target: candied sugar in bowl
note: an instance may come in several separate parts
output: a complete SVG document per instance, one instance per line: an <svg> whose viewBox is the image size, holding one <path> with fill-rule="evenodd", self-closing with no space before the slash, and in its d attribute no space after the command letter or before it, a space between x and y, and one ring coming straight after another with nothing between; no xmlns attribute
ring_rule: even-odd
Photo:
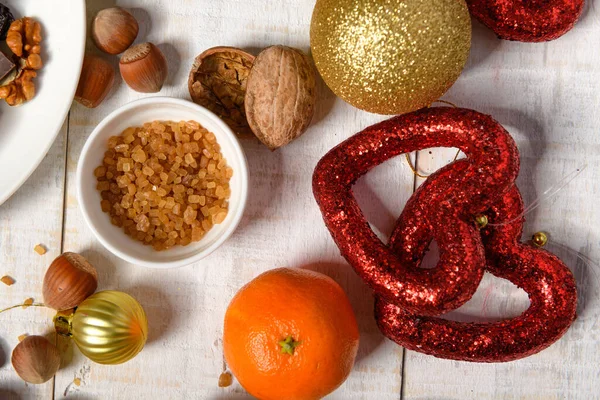
<svg viewBox="0 0 600 400"><path fill-rule="evenodd" d="M221 245L234 231L242 216L248 192L248 175L245 157L236 137L224 123L208 110L187 101L168 98L147 98L129 104L115 111L99 124L87 141L81 154L77 173L79 204L86 221L100 242L114 254L132 263L149 267L164 268L183 266L202 259Z"/></svg>
<svg viewBox="0 0 600 400"><path fill-rule="evenodd" d="M128 236L152 247L157 251L166 250L178 245L186 246L193 242L198 242L214 225L222 223L226 218L230 193L229 183L233 170L222 155L214 134L195 121L154 121L139 127L128 127L119 135L109 137L102 164L93 171L97 181L96 189L101 193L101 209L110 216L112 224L123 229Z"/></svg>

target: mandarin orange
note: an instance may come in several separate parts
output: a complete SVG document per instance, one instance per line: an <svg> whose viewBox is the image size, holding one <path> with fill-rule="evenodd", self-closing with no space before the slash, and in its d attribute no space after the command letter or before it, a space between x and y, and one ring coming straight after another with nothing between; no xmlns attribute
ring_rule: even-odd
<svg viewBox="0 0 600 400"><path fill-rule="evenodd" d="M225 315L223 344L225 357L229 367L240 383L250 394L262 400L307 400L320 399L335 390L346 380L353 366L358 349L359 337L357 322L349 301L343 289L332 279L320 273L301 269L280 268L263 273L241 289L232 300Z"/></svg>

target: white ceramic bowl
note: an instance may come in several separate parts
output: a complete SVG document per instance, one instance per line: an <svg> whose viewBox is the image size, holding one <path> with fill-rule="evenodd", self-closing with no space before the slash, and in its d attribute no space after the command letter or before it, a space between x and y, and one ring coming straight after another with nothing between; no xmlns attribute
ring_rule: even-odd
<svg viewBox="0 0 600 400"><path fill-rule="evenodd" d="M213 113L202 107L184 100L162 97L152 97L132 102L118 109L105 118L93 131L84 146L80 156L76 175L79 206L88 225L100 242L110 251L119 257L131 263L152 268L175 268L193 263L207 256L214 251L230 237L241 220L246 204L248 192L248 171L246 158L238 141L231 129ZM93 172L95 168L101 165L104 153L107 149L107 141L110 136L118 135L125 129L132 126L139 126L155 120L170 121L193 120L198 122L215 135L229 166L235 171L230 183L231 191L228 215L223 223L216 225L199 241L186 246L177 246L171 249L159 252L128 237L121 229L111 224L109 216L100 209L101 196L96 189L96 180Z"/></svg>

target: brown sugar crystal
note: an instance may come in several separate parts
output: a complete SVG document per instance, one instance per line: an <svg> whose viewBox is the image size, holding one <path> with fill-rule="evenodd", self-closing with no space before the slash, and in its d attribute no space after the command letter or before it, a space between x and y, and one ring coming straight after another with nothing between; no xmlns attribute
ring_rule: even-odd
<svg viewBox="0 0 600 400"><path fill-rule="evenodd" d="M41 244L37 244L34 248L34 251L40 255L44 255L47 252L45 248Z"/></svg>
<svg viewBox="0 0 600 400"><path fill-rule="evenodd" d="M233 382L233 378L230 372L224 372L219 376L218 385L218 386L222 388L231 386Z"/></svg>
<svg viewBox="0 0 600 400"><path fill-rule="evenodd" d="M28 298L24 300L22 308L25 309L32 305L34 303L34 299L32 298Z"/></svg>
<svg viewBox="0 0 600 400"><path fill-rule="evenodd" d="M228 165L213 134L194 121L168 122L155 121L139 127L130 127L119 135L110 137L103 161L94 171L101 197L100 208L109 215L113 224L123 229L127 235L160 251L179 245L187 245L200 240L213 225L222 223L228 214L228 202L231 192L229 184L233 171Z"/></svg>
<svg viewBox="0 0 600 400"><path fill-rule="evenodd" d="M4 283L5 285L10 286L14 284L15 282L15 280L11 277L6 275L1 278L0 277L0 282Z"/></svg>

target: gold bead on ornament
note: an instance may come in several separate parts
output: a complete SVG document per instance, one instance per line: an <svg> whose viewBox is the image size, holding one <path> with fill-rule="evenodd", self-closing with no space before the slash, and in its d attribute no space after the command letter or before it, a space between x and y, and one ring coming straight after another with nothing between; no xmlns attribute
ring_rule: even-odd
<svg viewBox="0 0 600 400"><path fill-rule="evenodd" d="M543 247L547 244L548 240L548 237L546 233L542 232L536 232L532 237L532 243L538 247Z"/></svg>

